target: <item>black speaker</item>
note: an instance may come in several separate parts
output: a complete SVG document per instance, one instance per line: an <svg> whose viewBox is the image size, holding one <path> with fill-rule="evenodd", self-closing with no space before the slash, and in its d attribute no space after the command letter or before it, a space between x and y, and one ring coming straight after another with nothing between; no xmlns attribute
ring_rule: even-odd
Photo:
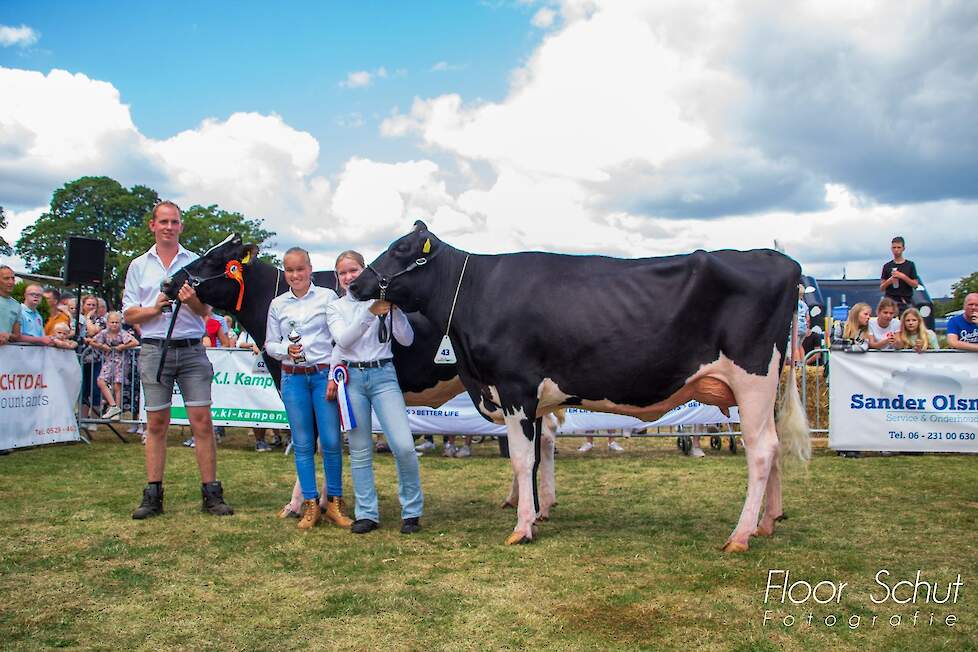
<svg viewBox="0 0 978 652"><path fill-rule="evenodd" d="M103 281L104 270L105 266L106 242L102 240L77 236L69 236L64 276L65 284L90 285L101 285Z"/></svg>

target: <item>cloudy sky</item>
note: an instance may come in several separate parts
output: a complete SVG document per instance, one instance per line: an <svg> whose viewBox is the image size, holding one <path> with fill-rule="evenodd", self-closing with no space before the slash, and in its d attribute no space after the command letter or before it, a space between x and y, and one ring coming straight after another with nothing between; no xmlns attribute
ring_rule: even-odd
<svg viewBox="0 0 978 652"><path fill-rule="evenodd" d="M9 214L8 242L45 210L54 189L82 175L110 175L126 185L147 184L183 205L212 203L266 220L280 250L297 243L312 249L317 267L328 267L337 251L353 247L372 258L420 217L444 240L470 251L491 253L529 249L636 257L709 249L781 246L818 277L877 277L893 235L901 234L932 296L946 294L951 282L978 269L978 2L892 0L726 1L493 0L416 3L89 3L5 0L0 6L0 202Z"/></svg>

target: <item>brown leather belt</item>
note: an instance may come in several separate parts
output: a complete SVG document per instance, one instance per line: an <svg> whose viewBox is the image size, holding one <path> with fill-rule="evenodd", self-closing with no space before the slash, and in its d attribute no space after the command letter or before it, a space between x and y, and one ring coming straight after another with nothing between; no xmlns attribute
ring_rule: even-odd
<svg viewBox="0 0 978 652"><path fill-rule="evenodd" d="M309 375L317 373L321 371L328 370L330 365L326 364L318 364L310 366L299 366L283 363L281 367L283 373L290 374Z"/></svg>

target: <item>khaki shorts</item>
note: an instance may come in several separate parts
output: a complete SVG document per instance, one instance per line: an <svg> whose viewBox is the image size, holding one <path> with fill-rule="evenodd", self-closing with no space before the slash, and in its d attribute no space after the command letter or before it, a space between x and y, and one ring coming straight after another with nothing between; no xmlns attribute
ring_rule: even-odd
<svg viewBox="0 0 978 652"><path fill-rule="evenodd" d="M159 345L143 343L139 357L139 370L147 412L164 410L171 406L175 382L183 397L185 406L191 407L212 405L211 388L214 372L203 345L198 343L187 347L172 347L168 349L166 361L159 383L156 379L162 349Z"/></svg>

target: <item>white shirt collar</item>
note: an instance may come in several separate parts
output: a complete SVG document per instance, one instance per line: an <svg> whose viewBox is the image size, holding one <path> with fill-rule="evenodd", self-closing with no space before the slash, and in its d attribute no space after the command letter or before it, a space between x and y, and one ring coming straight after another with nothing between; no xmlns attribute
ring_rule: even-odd
<svg viewBox="0 0 978 652"><path fill-rule="evenodd" d="M174 261L178 259L182 256L189 256L190 254L189 250L185 249L182 244L178 243L177 253L174 258ZM158 253L157 246L154 242L154 245L148 250L148 254L157 259L162 264L162 259Z"/></svg>
<svg viewBox="0 0 978 652"><path fill-rule="evenodd" d="M298 301L304 300L313 297L317 288L316 283L311 283L309 288L305 294L301 297L296 296L290 286L288 291L288 295L290 299Z"/></svg>

